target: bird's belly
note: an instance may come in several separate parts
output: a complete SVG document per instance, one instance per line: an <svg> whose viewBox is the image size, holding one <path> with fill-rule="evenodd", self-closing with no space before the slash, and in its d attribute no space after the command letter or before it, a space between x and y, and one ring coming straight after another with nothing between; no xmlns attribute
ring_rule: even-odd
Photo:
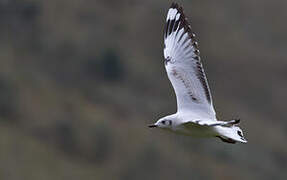
<svg viewBox="0 0 287 180"><path fill-rule="evenodd" d="M184 126L176 128L174 131L176 133L190 136L199 137L212 137L216 135L216 132L215 132L213 127L203 126L199 126L198 125L194 126L184 127Z"/></svg>

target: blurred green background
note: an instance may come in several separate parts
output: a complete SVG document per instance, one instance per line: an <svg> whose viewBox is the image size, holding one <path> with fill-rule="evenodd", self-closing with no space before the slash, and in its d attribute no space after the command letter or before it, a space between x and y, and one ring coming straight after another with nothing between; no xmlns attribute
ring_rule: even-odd
<svg viewBox="0 0 287 180"><path fill-rule="evenodd" d="M0 171L0 180L58 180L99 179L132 180L161 179L234 179L287 179L287 115L286 111L287 71L287 22L287 0L246 0L236 1L224 0L220 1L208 0L179 0L191 22L199 41L201 56L210 85L218 118L222 120L241 118L241 126L249 143L232 145L221 142L219 139L197 139L148 129L147 124L154 122L159 118L176 111L176 102L174 93L165 71L163 63L163 30L166 14L171 1L159 0L17 0L0 0Z"/></svg>

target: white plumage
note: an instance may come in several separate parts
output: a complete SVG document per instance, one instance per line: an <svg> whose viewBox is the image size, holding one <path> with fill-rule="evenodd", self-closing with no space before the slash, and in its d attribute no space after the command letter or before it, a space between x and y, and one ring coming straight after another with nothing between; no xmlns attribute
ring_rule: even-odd
<svg viewBox="0 0 287 180"><path fill-rule="evenodd" d="M192 32L191 27L187 21L183 12L182 8L175 3L169 8L167 15L164 36L164 50L165 66L167 74L173 86L177 100L177 113L162 118L149 127L157 127L174 131L175 132L188 135L203 137L217 137L224 141L229 143L242 142L247 142L243 136L242 130L234 124L239 124L239 120L223 121L218 121L216 118L216 114L213 106L212 99L206 76L199 55L198 44L195 38L195 34Z"/></svg>

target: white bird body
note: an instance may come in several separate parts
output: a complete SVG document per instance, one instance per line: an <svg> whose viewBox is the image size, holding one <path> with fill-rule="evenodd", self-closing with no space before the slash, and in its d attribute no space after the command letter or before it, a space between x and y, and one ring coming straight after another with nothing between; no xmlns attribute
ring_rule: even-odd
<svg viewBox="0 0 287 180"><path fill-rule="evenodd" d="M149 127L157 127L172 131L176 133L199 137L219 137L222 141L230 143L241 142L245 143L248 142L244 139L242 131L239 127L234 124L239 124L239 120L223 121L218 121L215 112L210 91L205 73L200 59L197 41L195 39L195 34L191 31L191 27L187 21L183 12L182 8L175 3L173 3L168 12L166 21L166 25L164 35L164 50L165 66L168 77L172 84L177 98L177 113L165 117L160 119Z"/></svg>
<svg viewBox="0 0 287 180"><path fill-rule="evenodd" d="M173 120L172 121L173 126L171 128L167 128L167 130L170 130L176 133L186 135L197 137L213 137L217 134L213 126L202 126L195 123L188 123L187 119L189 119L193 116L182 116L182 114L179 114L178 113L168 116L166 116L165 119ZM209 120L200 119L203 121ZM186 121L186 125L185 123Z"/></svg>
<svg viewBox="0 0 287 180"><path fill-rule="evenodd" d="M173 132L178 134L189 135L189 136L205 138L212 137L216 137L227 138L223 140L231 141L230 142L230 143L234 143L231 139L227 140L232 136L234 141L235 140L241 142L247 142L243 137L243 135L241 136L237 134L237 130L238 131L242 133L241 129L239 127L232 125L237 122L233 121L235 120L229 121L220 121L212 119L204 118L198 116L194 116L192 113L186 112L188 113L181 113L183 112L165 116L166 117L160 119L155 125L162 128L166 130L169 130ZM164 121L170 121L172 126L168 126L169 122L165 125L160 124ZM235 130L235 135L234 133Z"/></svg>

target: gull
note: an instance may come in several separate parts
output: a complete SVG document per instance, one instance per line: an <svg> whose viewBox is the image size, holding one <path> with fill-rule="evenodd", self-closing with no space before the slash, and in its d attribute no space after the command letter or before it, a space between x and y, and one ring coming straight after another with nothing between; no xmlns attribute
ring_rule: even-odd
<svg viewBox="0 0 287 180"><path fill-rule="evenodd" d="M172 4L168 11L166 21L164 35L164 63L169 80L170 80L175 92L177 101L177 112L159 119L156 123L149 125L150 128L158 128L171 131L177 133L197 137L216 137L220 139L224 142L233 144L237 142L247 143L242 131L237 125L239 124L240 120L236 119L228 121L223 121L217 120L208 83L199 54L198 43L195 38L195 34L192 32L191 27L186 18L181 7L176 3L172 3Z"/></svg>

